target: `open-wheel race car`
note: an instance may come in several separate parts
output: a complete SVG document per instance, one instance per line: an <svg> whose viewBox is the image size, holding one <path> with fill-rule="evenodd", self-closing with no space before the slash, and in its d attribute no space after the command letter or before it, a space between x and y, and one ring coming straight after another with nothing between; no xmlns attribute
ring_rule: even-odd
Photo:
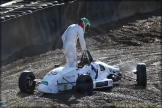
<svg viewBox="0 0 162 108"><path fill-rule="evenodd" d="M83 53L81 59L79 64L78 62L78 67L56 66L55 68L45 75L43 79L36 79L34 73L29 71L26 71L22 72L19 78L19 87L21 92L28 93L33 93L36 87L36 84L38 84L37 88L39 92L46 93L51 93L55 94L64 91L73 89L77 91L78 92L83 93L86 95L91 95L93 91L93 89L104 88L109 88L113 87L113 82L120 80L122 77L122 75L118 66L111 66L100 61L92 58L92 57L88 50L85 54L85 52ZM137 80L137 84L145 87L147 84L147 80L146 67L144 63L138 63L137 66L136 70L134 73L137 77L136 82Z"/></svg>

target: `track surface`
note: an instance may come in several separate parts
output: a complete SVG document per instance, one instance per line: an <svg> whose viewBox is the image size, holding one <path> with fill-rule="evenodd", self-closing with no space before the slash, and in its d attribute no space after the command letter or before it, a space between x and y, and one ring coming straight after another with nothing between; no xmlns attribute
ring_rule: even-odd
<svg viewBox="0 0 162 108"><path fill-rule="evenodd" d="M124 19L108 24L103 25L98 28L93 28L90 30L91 36L87 37L86 38L87 47L94 58L96 58L110 65L118 65L121 69L122 74L136 78L136 75L131 73L132 70L136 68L137 63L142 62L146 64L147 70L147 80L148 84L146 88L141 87L136 85L136 82L127 80L123 78L120 82L115 82L112 90L98 90L94 91L92 96L85 96L81 94L74 91L69 91L57 94L41 94L36 89L33 95L25 94L20 92L18 86L18 79L21 73L25 70L29 70L33 71L37 78L43 78L44 75L52 69L53 69L55 64L65 64L65 60L63 60L63 52L59 49L47 52L47 53L31 57L27 57L23 59L20 59L12 63L5 65L1 67L1 88L2 94L5 94L7 100L6 105L9 107L67 107L94 107L98 108L105 107L155 107L161 107L161 89L162 91L161 82L162 71L161 64L161 43L162 33L161 20L162 22L161 13L161 9L153 12L145 14L137 14L128 18ZM81 54L81 50L78 44L78 59Z"/></svg>

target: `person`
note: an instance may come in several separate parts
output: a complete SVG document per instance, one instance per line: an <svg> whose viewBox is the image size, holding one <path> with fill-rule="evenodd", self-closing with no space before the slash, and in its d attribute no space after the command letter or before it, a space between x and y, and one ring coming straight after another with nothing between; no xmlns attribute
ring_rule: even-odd
<svg viewBox="0 0 162 108"><path fill-rule="evenodd" d="M81 18L75 22L75 24L70 25L65 31L62 36L63 46L63 51L65 56L66 62L66 66L73 67L77 67L77 55L76 48L77 40L79 37L79 40L81 47L84 52L87 50L85 41L84 37L84 33L86 33L87 32L89 27L90 27L90 23L87 18Z"/></svg>

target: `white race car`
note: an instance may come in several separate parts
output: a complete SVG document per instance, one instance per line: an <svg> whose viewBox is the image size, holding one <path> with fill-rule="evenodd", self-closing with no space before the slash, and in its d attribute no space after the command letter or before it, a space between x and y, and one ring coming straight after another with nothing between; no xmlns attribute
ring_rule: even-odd
<svg viewBox="0 0 162 108"><path fill-rule="evenodd" d="M58 66L49 72L42 80L40 79L36 79L34 73L29 71L26 71L22 72L19 78L19 87L21 92L28 93L33 93L35 89L36 84L38 84L38 91L44 93L52 93L54 94L67 90L75 89L78 92L83 93L86 95L91 95L94 89L109 87L113 87L113 82L116 81L120 80L122 76L120 72L120 68L117 66L111 66L104 63L98 60L93 59L88 50L87 53L83 53L79 64L77 68L73 67L60 67ZM136 80L138 85L146 86L147 84L146 67L144 63L139 63L137 66L137 71L133 73L137 74L137 78Z"/></svg>

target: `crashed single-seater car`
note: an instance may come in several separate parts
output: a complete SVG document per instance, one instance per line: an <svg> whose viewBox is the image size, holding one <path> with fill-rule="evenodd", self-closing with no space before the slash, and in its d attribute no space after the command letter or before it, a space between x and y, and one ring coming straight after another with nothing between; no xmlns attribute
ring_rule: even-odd
<svg viewBox="0 0 162 108"><path fill-rule="evenodd" d="M112 88L113 86L113 82L120 80L122 77L122 75L118 66L111 66L101 61L92 58L92 57L88 50L86 53L84 52L81 57L80 63L78 63L78 67L74 67L60 66L58 65L52 70L45 75L43 79L36 79L34 73L29 71L26 71L22 72L19 78L19 87L21 92L28 93L33 93L36 87L36 83L38 85L37 88L39 92L46 93L50 93L54 94L62 92L67 90L71 90L72 89L77 91L86 95L91 95L93 91L93 89L104 88ZM146 67L144 63L141 63L137 64L137 70L133 73L137 74L137 78L136 80L138 85L145 86L147 85Z"/></svg>

